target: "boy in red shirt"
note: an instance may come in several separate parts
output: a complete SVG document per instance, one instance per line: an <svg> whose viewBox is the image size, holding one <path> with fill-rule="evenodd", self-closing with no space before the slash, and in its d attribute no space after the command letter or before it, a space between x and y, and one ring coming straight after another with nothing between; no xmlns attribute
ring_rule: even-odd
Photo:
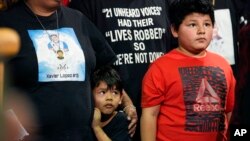
<svg viewBox="0 0 250 141"><path fill-rule="evenodd" d="M225 134L233 107L234 101L235 79L230 66L226 60L222 57L206 50L212 38L214 22L214 15L213 8L209 0L174 0L170 7L170 13L171 30L174 37L178 38L179 46L157 60L150 67L143 79L142 94L142 102L141 133L142 141L222 141L227 139Z"/></svg>

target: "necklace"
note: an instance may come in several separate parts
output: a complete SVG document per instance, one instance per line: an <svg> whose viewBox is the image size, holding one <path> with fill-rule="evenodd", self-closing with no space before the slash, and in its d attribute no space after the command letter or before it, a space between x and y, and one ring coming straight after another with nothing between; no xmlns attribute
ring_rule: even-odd
<svg viewBox="0 0 250 141"><path fill-rule="evenodd" d="M215 5L215 1L217 0L213 0L211 1L212 5Z"/></svg>
<svg viewBox="0 0 250 141"><path fill-rule="evenodd" d="M38 17L33 11L29 4L27 3L25 3L26 5L33 14L38 22L41 26L48 36L50 40L50 42L48 48L54 52L57 56L57 58L61 60L64 59L64 52L61 48L61 47L60 43L61 44L58 30L57 33L58 34L49 34L48 30L45 27L42 23L42 22ZM56 17L57 30L58 28L59 30L59 25L58 14L57 10L55 11Z"/></svg>

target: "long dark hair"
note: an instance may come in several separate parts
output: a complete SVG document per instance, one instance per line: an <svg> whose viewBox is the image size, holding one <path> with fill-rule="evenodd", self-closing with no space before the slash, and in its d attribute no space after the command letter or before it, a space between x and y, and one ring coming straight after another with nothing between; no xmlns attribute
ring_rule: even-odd
<svg viewBox="0 0 250 141"><path fill-rule="evenodd" d="M248 105L247 103L248 103L249 98L247 90L249 85L246 83L249 83L250 81L250 54L250 24L248 24L241 27L241 28L238 35L239 49L239 60L238 58L239 63L237 77L236 75L237 81L236 86L235 105L234 110L232 115L232 119L231 121L232 125L242 125L249 121L246 110Z"/></svg>
<svg viewBox="0 0 250 141"><path fill-rule="evenodd" d="M238 93L242 88L244 88L246 85L248 76L250 73L250 39L250 24L246 24L248 25L245 25L240 29L238 39L239 37L239 69L237 77L237 85L236 89Z"/></svg>

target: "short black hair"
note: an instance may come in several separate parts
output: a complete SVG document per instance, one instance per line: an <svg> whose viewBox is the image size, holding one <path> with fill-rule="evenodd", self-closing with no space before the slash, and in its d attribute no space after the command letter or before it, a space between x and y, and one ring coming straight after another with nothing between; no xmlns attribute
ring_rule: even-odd
<svg viewBox="0 0 250 141"><path fill-rule="evenodd" d="M213 26L215 22L214 13L214 9L212 3L211 4L210 0L173 0L171 4L170 3L169 16L170 22L174 29L178 31L180 25L186 16L192 13L198 13L207 14L210 16Z"/></svg>
<svg viewBox="0 0 250 141"><path fill-rule="evenodd" d="M91 83L91 85L92 89L93 89L98 86L99 86L100 82L103 81L107 84L108 88L111 89L114 87L112 86L116 86L116 90L120 91L122 94L122 89L123 89L122 85L122 81L119 75L115 69L114 69L110 66L104 66L102 67L101 67L95 70L92 76Z"/></svg>
<svg viewBox="0 0 250 141"><path fill-rule="evenodd" d="M58 35L56 34L51 34L50 33L49 38L51 41L53 36L54 38L54 36L58 38Z"/></svg>

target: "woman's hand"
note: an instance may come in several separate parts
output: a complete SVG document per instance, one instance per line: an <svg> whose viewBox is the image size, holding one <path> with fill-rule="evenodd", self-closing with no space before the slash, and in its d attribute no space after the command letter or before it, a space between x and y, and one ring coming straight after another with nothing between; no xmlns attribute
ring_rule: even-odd
<svg viewBox="0 0 250 141"><path fill-rule="evenodd" d="M130 105L126 106L123 110L126 114L127 115L127 119L130 120L130 123L128 127L130 136L133 137L134 133L135 135L136 128L136 124L138 120L136 109L136 107L132 105Z"/></svg>

